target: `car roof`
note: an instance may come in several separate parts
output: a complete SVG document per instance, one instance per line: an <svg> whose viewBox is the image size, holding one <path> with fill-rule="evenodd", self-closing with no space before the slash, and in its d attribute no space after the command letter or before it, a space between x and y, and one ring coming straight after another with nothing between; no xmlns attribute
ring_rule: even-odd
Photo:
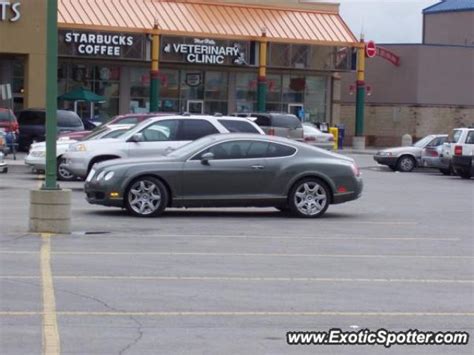
<svg viewBox="0 0 474 355"><path fill-rule="evenodd" d="M303 145L305 146L307 145L287 138L276 136L264 135L260 135L252 133L228 133L226 134L215 134L208 137L214 137L216 142L222 141L233 140L248 140L246 139L253 140L261 140L271 142L286 144L290 144L295 146L299 146Z"/></svg>

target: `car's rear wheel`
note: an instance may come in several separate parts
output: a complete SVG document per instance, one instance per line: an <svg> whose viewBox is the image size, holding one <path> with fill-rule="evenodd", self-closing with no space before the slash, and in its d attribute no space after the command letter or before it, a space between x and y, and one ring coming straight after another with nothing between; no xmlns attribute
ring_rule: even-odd
<svg viewBox="0 0 474 355"><path fill-rule="evenodd" d="M291 210L296 216L304 218L316 218L322 216L326 211L330 203L331 198L329 189L325 183L319 179L315 178L309 178L300 181L293 187L289 195L289 206Z"/></svg>
<svg viewBox="0 0 474 355"><path fill-rule="evenodd" d="M416 162L414 158L406 155L407 156L403 156L398 160L397 169L402 172L411 172L416 166Z"/></svg>
<svg viewBox="0 0 474 355"><path fill-rule="evenodd" d="M76 179L75 175L74 175L64 168L64 163L65 163L64 159L60 157L60 158L57 159L57 174L58 180L63 181L72 181L76 180Z"/></svg>
<svg viewBox="0 0 474 355"><path fill-rule="evenodd" d="M142 177L135 180L130 184L125 197L125 204L128 211L135 216L144 217L152 217L157 216L163 213L168 203L169 196L166 188L161 181L153 177L146 176L148 177Z"/></svg>

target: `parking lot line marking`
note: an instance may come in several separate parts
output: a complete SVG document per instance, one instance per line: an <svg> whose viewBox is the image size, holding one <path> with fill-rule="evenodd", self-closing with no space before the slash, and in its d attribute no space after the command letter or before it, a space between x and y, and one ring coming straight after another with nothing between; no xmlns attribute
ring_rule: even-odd
<svg viewBox="0 0 474 355"><path fill-rule="evenodd" d="M44 314L42 312L30 311L0 311L0 317L17 316L36 316Z"/></svg>
<svg viewBox="0 0 474 355"><path fill-rule="evenodd" d="M276 282L324 282L347 283L355 282L368 283L423 283L446 284L473 284L474 280L456 279L414 279L392 278L328 278L306 277L245 277L233 276L229 277L223 276L148 276L126 275L56 275L52 277L57 280L73 280L77 281L86 280L116 280L139 281L230 281L243 282L247 281L251 282L255 281ZM38 279L38 276L28 276L0 275L0 280L5 280Z"/></svg>
<svg viewBox="0 0 474 355"><path fill-rule="evenodd" d="M60 346L59 333L57 320L55 300L53 279L51 267L51 235L46 234L42 234L42 243L40 253L40 263L42 287L43 305L43 355L60 355Z"/></svg>
<svg viewBox="0 0 474 355"><path fill-rule="evenodd" d="M80 255L125 256L127 255L140 256L219 256L230 257L234 256L241 257L287 257L330 258L409 258L432 259L465 259L469 260L474 259L474 256L460 255L451 256L449 255L419 255L375 254L305 254L270 253L222 253L200 252L138 252L116 251L57 251L51 253L54 255Z"/></svg>

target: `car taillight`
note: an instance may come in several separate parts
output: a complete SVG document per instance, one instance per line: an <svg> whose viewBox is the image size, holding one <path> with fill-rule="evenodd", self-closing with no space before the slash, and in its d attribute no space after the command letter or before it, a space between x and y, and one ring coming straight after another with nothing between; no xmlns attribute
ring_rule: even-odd
<svg viewBox="0 0 474 355"><path fill-rule="evenodd" d="M435 150L430 149L426 151L427 155L431 157L438 157L439 155L439 153Z"/></svg>
<svg viewBox="0 0 474 355"><path fill-rule="evenodd" d="M307 142L310 141L316 141L316 138L313 136L308 136L303 139Z"/></svg>
<svg viewBox="0 0 474 355"><path fill-rule="evenodd" d="M360 176L360 169L356 163L355 163L351 165L352 170L355 176L358 177Z"/></svg>
<svg viewBox="0 0 474 355"><path fill-rule="evenodd" d="M455 145L454 154L457 156L461 156L463 153L463 147L458 145L456 147Z"/></svg>
<svg viewBox="0 0 474 355"><path fill-rule="evenodd" d="M328 137L328 142L334 142L334 137L332 136L330 137Z"/></svg>
<svg viewBox="0 0 474 355"><path fill-rule="evenodd" d="M268 135L275 136L275 129L274 128L270 128L268 131Z"/></svg>

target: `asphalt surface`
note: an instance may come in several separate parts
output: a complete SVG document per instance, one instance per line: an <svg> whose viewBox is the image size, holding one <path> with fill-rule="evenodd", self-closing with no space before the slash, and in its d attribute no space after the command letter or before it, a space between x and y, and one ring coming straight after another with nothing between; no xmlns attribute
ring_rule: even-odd
<svg viewBox="0 0 474 355"><path fill-rule="evenodd" d="M387 349L379 346L289 346L286 342L286 331L324 331L334 328L351 331L365 329L455 331L473 332L474 306L474 232L474 182L443 176L435 171L421 170L408 174L394 173L375 164L370 156L352 155L362 168L365 186L363 198L354 202L330 207L325 218L317 220L294 219L273 209L173 210L156 219L136 219L119 210L87 205L80 182L62 183L62 187L73 189L73 234L69 236L42 236L27 234L29 190L40 185L40 179L17 164L10 174L0 175L0 354L62 353L67 354L279 354L321 353L334 354L473 354L473 340L466 346L397 346Z"/></svg>

